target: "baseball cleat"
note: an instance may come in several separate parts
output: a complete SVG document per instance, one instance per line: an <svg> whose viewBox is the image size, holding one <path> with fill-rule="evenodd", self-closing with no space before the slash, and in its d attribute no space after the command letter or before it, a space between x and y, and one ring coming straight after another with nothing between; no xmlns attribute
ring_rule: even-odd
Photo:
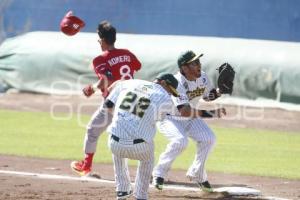
<svg viewBox="0 0 300 200"><path fill-rule="evenodd" d="M213 189L208 181L206 181L201 183L199 182L197 183L202 190L202 191L209 192L213 192Z"/></svg>
<svg viewBox="0 0 300 200"><path fill-rule="evenodd" d="M162 190L163 189L164 179L165 178L159 177L154 177L152 183L156 189L157 187L158 190Z"/></svg>
<svg viewBox="0 0 300 200"><path fill-rule="evenodd" d="M189 181L193 181L195 177L188 175L186 175L186 176Z"/></svg>
<svg viewBox="0 0 300 200"><path fill-rule="evenodd" d="M81 176L88 176L91 171L91 168L89 167L85 167L84 162L85 161L72 161L70 165L72 170Z"/></svg>
<svg viewBox="0 0 300 200"><path fill-rule="evenodd" d="M125 200L132 195L133 192L132 191L126 192L118 191L117 194L117 200Z"/></svg>

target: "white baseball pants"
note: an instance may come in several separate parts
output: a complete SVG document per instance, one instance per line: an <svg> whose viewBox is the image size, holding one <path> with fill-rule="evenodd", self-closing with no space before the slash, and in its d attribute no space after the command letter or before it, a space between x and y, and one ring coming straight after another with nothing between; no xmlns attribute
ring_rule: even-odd
<svg viewBox="0 0 300 200"><path fill-rule="evenodd" d="M98 139L101 134L105 131L108 126L112 121L112 114L109 113L106 108L103 107L103 103L102 103L92 116L87 126L84 142L84 147L83 149L85 153L95 153L96 151Z"/></svg>
<svg viewBox="0 0 300 200"><path fill-rule="evenodd" d="M203 182L207 180L207 175L205 169L205 163L209 154L213 147L215 143L216 138L212 131L207 125L201 118L190 119L186 120L170 118L168 118L158 123L158 127L161 133L165 135L170 141L165 151L160 155L158 163L155 167L153 173L153 177L160 177L165 178L173 162L180 153L187 147L188 143L188 137L190 137L196 142L197 148L196 154L194 160L192 164L189 168L186 175L192 180L198 182Z"/></svg>
<svg viewBox="0 0 300 200"><path fill-rule="evenodd" d="M109 137L108 145L111 150L113 154L113 158L115 175L116 187L116 191L122 191L127 192L131 190L130 177L128 167L127 158L135 160L139 160L135 182L134 196L139 199L148 199L148 191L151 178L151 174L153 169L154 163L154 144L145 142L136 144L128 144L128 140L123 143L121 139L118 143Z"/></svg>

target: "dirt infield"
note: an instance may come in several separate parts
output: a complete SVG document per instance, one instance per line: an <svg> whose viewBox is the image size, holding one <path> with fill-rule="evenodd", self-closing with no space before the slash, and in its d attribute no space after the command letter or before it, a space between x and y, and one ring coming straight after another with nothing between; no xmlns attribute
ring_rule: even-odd
<svg viewBox="0 0 300 200"><path fill-rule="evenodd" d="M44 179L31 176L16 175L0 173L0 179L1 183L0 190L0 199L12 200L19 199L40 199L63 200L84 199L88 200L101 199L115 199L114 184L101 183L95 182L54 179ZM260 190L264 196L274 196L292 199L296 199L300 198L300 181L283 179L249 176L242 176L229 174L215 173L209 173L210 180L214 188L215 187L241 186L254 188ZM9 171L16 171L67 176L78 177L69 169L70 160L51 160L35 158L29 158L13 156L0 155L0 170ZM166 190L158 191L151 187L150 192L150 199L170 200L175 199L235 199L252 199L249 197L234 197L218 193L212 194L207 194L200 191ZM185 171L172 170L170 173L168 183L175 184L184 184L192 187L194 184L190 183L184 178ZM100 172L101 178L107 180L114 180L113 169L111 165L99 164L95 164L94 170ZM135 168L131 168L130 171L132 181L134 180L135 172Z"/></svg>
<svg viewBox="0 0 300 200"><path fill-rule="evenodd" d="M84 199L88 200L99 199L115 199L114 184L103 183L73 180L53 179L45 179L34 176L14 175L0 172L0 199L12 200L19 199L40 199L63 200ZM88 100L79 96L71 96L67 97L59 96L40 95L26 94L10 94L0 96L0 109L7 109L20 110L34 112L38 111L53 112L69 112L91 114L95 109L99 103L99 96ZM228 174L208 172L210 182L215 187L240 186L254 188L260 190L264 196L270 196L291 199L300 199L300 180L290 180L286 179ZM217 121L213 120L208 121L209 124L214 124L218 126L243 127L250 127L258 129L268 129L286 131L300 131L300 112L290 112L278 109L267 109L263 110L264 120L257 120L253 117L254 122L237 116L239 108L232 106L227 108L229 113L234 113L226 119ZM77 177L69 168L70 160L50 160L38 158L34 158L0 155L0 171L16 171ZM259 199L252 197L234 197L218 193L212 194L206 194L200 191L164 190L160 192L152 188L150 190L150 199L179 199ZM185 179L185 171L179 170L172 170L169 175L168 184L182 184L187 186L196 187ZM114 177L112 165L98 164L94 164L94 170L100 172L102 179L113 181ZM248 108L247 113L256 116L261 115L263 111L252 108ZM133 181L135 174L135 168L131 168L131 177ZM66 107L58 105L68 105L71 105ZM52 106L57 104L57 108Z"/></svg>

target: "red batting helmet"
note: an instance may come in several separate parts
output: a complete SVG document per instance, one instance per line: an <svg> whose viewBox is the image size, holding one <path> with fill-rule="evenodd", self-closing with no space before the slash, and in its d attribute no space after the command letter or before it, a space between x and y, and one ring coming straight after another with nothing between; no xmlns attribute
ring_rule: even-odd
<svg viewBox="0 0 300 200"><path fill-rule="evenodd" d="M60 24L60 28L63 33L70 36L74 35L80 31L80 29L84 27L85 25L84 21L83 21L79 18L73 15L72 11L69 11L64 17L62 20Z"/></svg>

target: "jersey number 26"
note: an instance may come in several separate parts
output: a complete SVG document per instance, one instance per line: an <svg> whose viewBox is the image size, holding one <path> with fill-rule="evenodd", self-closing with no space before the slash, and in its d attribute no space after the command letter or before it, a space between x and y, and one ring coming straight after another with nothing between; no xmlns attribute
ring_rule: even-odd
<svg viewBox="0 0 300 200"><path fill-rule="evenodd" d="M141 118L143 117L146 110L149 106L150 104L150 100L144 97L142 97L138 98L137 94L136 94L132 92L128 92L122 102L120 106L121 109L128 111Z"/></svg>

